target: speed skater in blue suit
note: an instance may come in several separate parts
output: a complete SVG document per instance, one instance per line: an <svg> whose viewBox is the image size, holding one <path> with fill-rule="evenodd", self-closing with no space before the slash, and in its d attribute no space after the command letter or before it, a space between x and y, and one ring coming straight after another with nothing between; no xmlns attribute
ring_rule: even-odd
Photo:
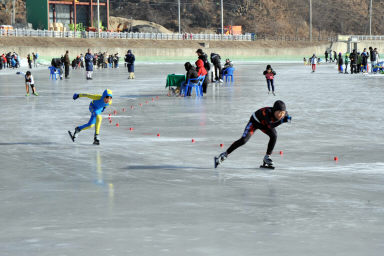
<svg viewBox="0 0 384 256"><path fill-rule="evenodd" d="M73 142L74 142L79 132L91 128L95 126L94 145L100 145L99 137L99 133L102 119L101 114L105 109L108 106L112 104L112 90L106 89L102 95L88 94L79 94L75 93L73 96L74 101L80 97L86 97L92 99L92 100L89 106L89 111L91 112L91 116L90 120L86 124L76 127L73 135L69 130L68 132Z"/></svg>

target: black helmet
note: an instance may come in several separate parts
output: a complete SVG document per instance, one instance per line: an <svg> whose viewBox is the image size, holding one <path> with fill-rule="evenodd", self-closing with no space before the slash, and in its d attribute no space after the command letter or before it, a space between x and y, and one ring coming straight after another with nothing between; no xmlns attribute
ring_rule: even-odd
<svg viewBox="0 0 384 256"><path fill-rule="evenodd" d="M272 112L279 111L286 111L286 106L284 102L280 100L277 100L274 104L272 110L274 111Z"/></svg>

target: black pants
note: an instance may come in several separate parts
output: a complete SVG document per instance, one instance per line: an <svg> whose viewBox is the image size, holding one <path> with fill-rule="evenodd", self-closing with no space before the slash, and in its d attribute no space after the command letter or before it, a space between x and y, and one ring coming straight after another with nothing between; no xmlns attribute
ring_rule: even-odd
<svg viewBox="0 0 384 256"><path fill-rule="evenodd" d="M69 75L69 65L67 64L64 65L65 71L65 77L66 79Z"/></svg>
<svg viewBox="0 0 384 256"><path fill-rule="evenodd" d="M215 80L223 79L222 78L222 68L220 62L219 64L215 64L214 66L215 72Z"/></svg>
<svg viewBox="0 0 384 256"><path fill-rule="evenodd" d="M250 120L248 123L245 128L245 129L241 138L233 143L226 151L228 155L238 148L238 147L242 146L247 143L247 142L257 129L259 129L264 133L269 136L270 140L269 139L268 147L266 153L268 155L272 154L275 145L277 140L277 133L275 129L276 128L268 129L267 129L259 123L254 120L252 116Z"/></svg>
<svg viewBox="0 0 384 256"><path fill-rule="evenodd" d="M351 74L356 73L358 73L357 64L352 64L352 62L350 67L351 69Z"/></svg>
<svg viewBox="0 0 384 256"><path fill-rule="evenodd" d="M209 78L207 73L207 75L205 77L204 81L202 85L203 89L203 93L206 93L207 92L208 82Z"/></svg>

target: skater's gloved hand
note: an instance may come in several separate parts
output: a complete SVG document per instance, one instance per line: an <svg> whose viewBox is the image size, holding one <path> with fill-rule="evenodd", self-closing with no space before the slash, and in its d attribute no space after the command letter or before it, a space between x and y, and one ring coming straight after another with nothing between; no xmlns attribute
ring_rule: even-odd
<svg viewBox="0 0 384 256"><path fill-rule="evenodd" d="M290 115L286 115L282 120L282 123L291 122L292 118Z"/></svg>
<svg viewBox="0 0 384 256"><path fill-rule="evenodd" d="M76 94L73 95L73 100L77 100L75 99L79 98L79 94L74 93Z"/></svg>
<svg viewBox="0 0 384 256"><path fill-rule="evenodd" d="M15 73L18 75L21 73L19 71Z"/></svg>

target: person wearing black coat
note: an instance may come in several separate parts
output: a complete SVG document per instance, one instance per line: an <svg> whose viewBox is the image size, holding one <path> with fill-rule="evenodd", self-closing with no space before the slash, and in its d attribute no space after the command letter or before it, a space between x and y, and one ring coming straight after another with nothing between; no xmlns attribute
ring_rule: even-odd
<svg viewBox="0 0 384 256"><path fill-rule="evenodd" d="M343 66L344 62L343 61L342 54L340 51L338 58L338 69L339 73L343 73Z"/></svg>
<svg viewBox="0 0 384 256"><path fill-rule="evenodd" d="M84 60L85 58L86 72L86 79L88 80L92 80L93 66L93 61L94 57L91 53L90 49L88 49L87 53L85 55Z"/></svg>
<svg viewBox="0 0 384 256"><path fill-rule="evenodd" d="M180 89L180 95L183 96L184 96L185 86L189 79L193 79L198 77L198 74L196 70L192 65L190 62L186 62L184 65L186 72L187 70L186 77L184 84L183 82ZM190 96L190 92L188 92L187 95Z"/></svg>
<svg viewBox="0 0 384 256"><path fill-rule="evenodd" d="M358 56L355 48L352 53L351 53L349 57L351 61L350 65L351 73L351 74L358 73L357 62Z"/></svg>
<svg viewBox="0 0 384 256"><path fill-rule="evenodd" d="M327 63L328 61L328 51L326 49L325 53L325 57Z"/></svg>
<svg viewBox="0 0 384 256"><path fill-rule="evenodd" d="M222 77L222 72L221 59L220 55L215 53L211 53L211 61L214 66L215 72L215 81L218 82L223 82Z"/></svg>
<svg viewBox="0 0 384 256"><path fill-rule="evenodd" d="M125 57L125 61L127 64L129 74L129 78L127 79L134 79L135 77L134 72L134 68L135 56L132 52L132 50L128 50L127 55Z"/></svg>
<svg viewBox="0 0 384 256"><path fill-rule="evenodd" d="M201 50L203 49L198 49L196 52L198 56L198 59L201 59L203 61L204 65L204 67L209 74L210 66L210 65L208 61L208 56ZM202 85L203 89L203 93L205 93L207 92L208 82L208 75L207 75Z"/></svg>

